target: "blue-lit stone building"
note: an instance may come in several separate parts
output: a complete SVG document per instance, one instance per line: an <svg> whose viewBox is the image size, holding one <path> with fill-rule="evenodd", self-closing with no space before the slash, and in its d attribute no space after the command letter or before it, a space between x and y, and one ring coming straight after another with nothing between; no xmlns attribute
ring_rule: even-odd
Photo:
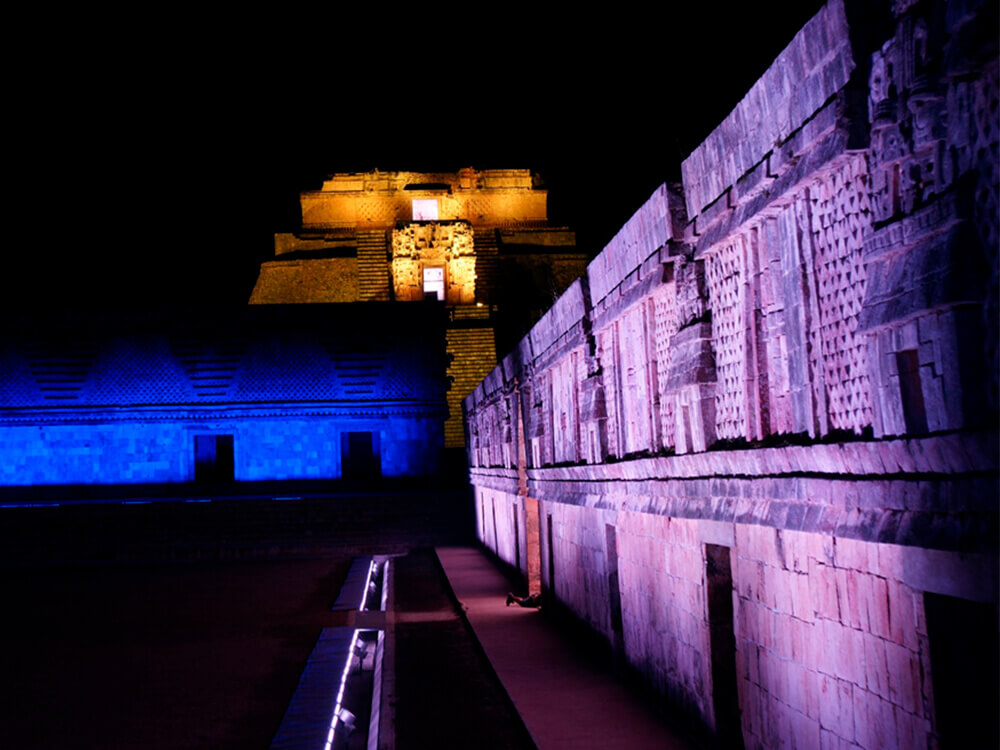
<svg viewBox="0 0 1000 750"><path fill-rule="evenodd" d="M361 310L358 305L261 306L232 311L196 310L7 321L0 333L0 485L164 483L414 476L436 473L440 466L446 408L445 306L434 303L407 304L403 316L394 303L370 303Z"/></svg>

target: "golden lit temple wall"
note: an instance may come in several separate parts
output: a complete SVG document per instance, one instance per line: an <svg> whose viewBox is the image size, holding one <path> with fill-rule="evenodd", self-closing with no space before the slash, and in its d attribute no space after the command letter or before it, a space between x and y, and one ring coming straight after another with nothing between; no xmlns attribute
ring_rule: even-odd
<svg viewBox="0 0 1000 750"><path fill-rule="evenodd" d="M391 191L400 191L418 185L445 185L454 190L460 189L509 188L532 189L534 182L530 169L494 169L477 171L471 168L464 168L454 173L430 173L405 171L387 172L376 170L366 173L334 174L323 182L322 192Z"/></svg>
<svg viewBox="0 0 1000 750"><path fill-rule="evenodd" d="M300 193L302 224L300 232L275 234L275 259L262 265L250 304L422 301L427 293L441 292L450 314L446 348L450 357L448 401L450 416L445 425L445 447L460 448L465 444L461 402L495 366L498 335L504 343L519 337L558 294L586 270L587 255L575 249L575 234L568 229L547 226L547 192L530 170L466 170L450 173L378 172L333 175L317 190ZM438 270L425 280L426 269Z"/></svg>
<svg viewBox="0 0 1000 750"><path fill-rule="evenodd" d="M413 221L413 200L436 200L439 221L464 220L476 225L507 226L523 224L544 224L547 220L548 191L531 188L530 174L527 181L486 178L472 183L473 187L463 188L460 175L421 175L420 184L435 184L435 189L403 190L407 183L400 181L355 179L354 175L336 176L324 184L322 190L306 192L301 195L303 229L318 227L389 228L400 222ZM429 183L428 179L437 177L441 182Z"/></svg>
<svg viewBox="0 0 1000 750"><path fill-rule="evenodd" d="M279 256L293 252L327 252L341 248L354 246L354 239L346 237L331 238L327 237L317 238L305 238L292 233L275 233L274 238L275 255Z"/></svg>
<svg viewBox="0 0 1000 750"><path fill-rule="evenodd" d="M356 258L324 258L324 259L272 261L263 264L249 302L253 304L284 304L350 302L358 301L358 264Z"/></svg>
<svg viewBox="0 0 1000 750"><path fill-rule="evenodd" d="M415 301L424 299L423 278L423 268L444 268L445 302L449 304L472 304L475 300L475 261L473 231L466 222L453 223L433 223L423 224L413 223L392 232L392 274L395 290L395 298L399 301Z"/></svg>

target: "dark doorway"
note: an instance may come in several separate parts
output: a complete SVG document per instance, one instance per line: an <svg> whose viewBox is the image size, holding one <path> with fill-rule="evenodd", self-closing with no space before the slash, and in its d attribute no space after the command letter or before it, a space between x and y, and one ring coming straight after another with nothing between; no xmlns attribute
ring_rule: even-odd
<svg viewBox="0 0 1000 750"><path fill-rule="evenodd" d="M922 389L918 354L917 350L905 350L896 353L897 368L901 393L902 405L907 434L921 434L928 432L928 426L926 410Z"/></svg>
<svg viewBox="0 0 1000 750"><path fill-rule="evenodd" d="M608 580L609 601L614 651L620 657L624 655L623 625L617 551L616 532L615 526L611 524L606 524L606 545Z"/></svg>
<svg viewBox="0 0 1000 750"><path fill-rule="evenodd" d="M744 748L738 697L733 608L733 589L730 556L730 550L727 546L705 544L706 580L712 670L713 702L716 724L716 735L719 747L740 749Z"/></svg>
<svg viewBox="0 0 1000 750"><path fill-rule="evenodd" d="M234 481L234 462L233 435L195 435L194 440L195 464L195 481L199 483L209 483L230 482Z"/></svg>
<svg viewBox="0 0 1000 750"><path fill-rule="evenodd" d="M381 465L377 435L371 432L346 432L341 434L341 448L342 478L364 478L377 477L381 475Z"/></svg>
<svg viewBox="0 0 1000 750"><path fill-rule="evenodd" d="M949 596L926 593L924 598L929 644L937 731L941 750L956 748L995 748L1000 746L1000 731L997 718L997 707L1000 703L1000 654L998 650L997 606Z"/></svg>

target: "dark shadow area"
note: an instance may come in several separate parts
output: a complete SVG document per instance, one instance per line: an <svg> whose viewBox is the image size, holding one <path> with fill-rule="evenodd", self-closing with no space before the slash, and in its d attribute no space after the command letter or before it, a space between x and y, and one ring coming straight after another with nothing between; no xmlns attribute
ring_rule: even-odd
<svg viewBox="0 0 1000 750"><path fill-rule="evenodd" d="M402 748L432 748L533 749L535 745L456 603L433 551L423 548L395 561L394 568L394 597L396 616L396 746Z"/></svg>
<svg viewBox="0 0 1000 750"><path fill-rule="evenodd" d="M415 545L468 543L472 537L469 489L418 488L407 492L380 491L303 494L293 486L278 486L275 494L212 498L203 493L177 497L169 501L123 500L116 502L60 504L42 502L0 509L0 565L22 565L73 562L130 562L180 560L222 560L306 557L327 551L338 553L355 550L376 553L398 552Z"/></svg>
<svg viewBox="0 0 1000 750"><path fill-rule="evenodd" d="M706 581L710 638L713 703L718 744L720 748L740 749L744 747L740 713L737 680L736 651L733 605L733 587L730 548L725 546L705 544Z"/></svg>
<svg viewBox="0 0 1000 750"><path fill-rule="evenodd" d="M5 606L2 625L4 711L0 712L0 735L5 748L66 748L239 749L268 747L321 628L330 623L329 598L339 587L350 563L350 555L332 555L319 559L106 566L63 566L0 569Z"/></svg>
<svg viewBox="0 0 1000 750"><path fill-rule="evenodd" d="M998 625L996 605L925 592L924 598L930 653L937 730L941 750L1000 747L1000 723L997 716L997 708L1000 703L1000 654L998 650Z"/></svg>

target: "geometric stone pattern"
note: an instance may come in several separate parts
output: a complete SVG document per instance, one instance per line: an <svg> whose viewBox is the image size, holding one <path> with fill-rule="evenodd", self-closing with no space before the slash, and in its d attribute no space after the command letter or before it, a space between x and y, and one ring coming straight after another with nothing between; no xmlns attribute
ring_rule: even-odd
<svg viewBox="0 0 1000 750"><path fill-rule="evenodd" d="M578 369L579 352L573 352L552 370L554 434L554 464L575 463L579 458L577 451L581 443L578 430L578 396L576 385L580 380Z"/></svg>
<svg viewBox="0 0 1000 750"><path fill-rule="evenodd" d="M46 355L30 337L8 344L3 387L0 391L0 409L83 406L152 406L202 403L253 404L281 402L362 402L372 400L418 399L443 388L421 363L428 354L398 347L400 337L414 334L413 325L373 338L364 330L341 329L335 333L302 331L268 332L189 330L179 333L122 333L88 345L86 359L76 347L61 355L53 349Z"/></svg>
<svg viewBox="0 0 1000 750"><path fill-rule="evenodd" d="M856 333L865 290L866 272L862 257L864 235L871 225L871 214L868 203L868 179L865 155L855 155L842 166L809 186L816 285L818 294L819 321L810 333L812 353L818 357L826 390L830 421L833 428L859 432L872 423L872 409L870 402L865 343Z"/></svg>
<svg viewBox="0 0 1000 750"><path fill-rule="evenodd" d="M657 369L657 386L661 408L661 443L657 448L668 448L674 446L674 419L673 400L666 397L667 392L671 350L669 344L678 327L678 317L675 311L676 303L676 285L667 285L662 293L654 297L655 340L656 344L655 352Z"/></svg>
<svg viewBox="0 0 1000 750"><path fill-rule="evenodd" d="M464 220L478 226L545 226L547 191L540 189L529 170L481 170L463 169L452 173L373 172L354 174L336 174L326 180L320 190L303 192L301 196L302 224L305 229L389 230L398 222L410 222L413 218L413 199L436 201L439 221Z"/></svg>
<svg viewBox="0 0 1000 750"><path fill-rule="evenodd" d="M746 397L745 391L746 375L745 371L747 322L744 317L744 290L746 274L744 267L744 236L739 236L708 257L707 274L709 298L712 315L717 378L716 393L716 427L719 438L742 438L746 433L744 409Z"/></svg>
<svg viewBox="0 0 1000 750"><path fill-rule="evenodd" d="M465 400L466 420L480 445L504 445L504 461L470 452L479 539L522 573L537 564L543 592L605 638L611 649L710 745L741 732L744 748L934 748L948 738L935 708L935 690L950 689L931 661L930 594L964 600L991 623L1000 599L997 406L999 81L993 5L976 1L877 4L832 0L806 26L720 127L683 163L683 186L659 188L512 353ZM528 502L538 504L538 560L529 560L526 513ZM731 667L716 653L719 632L731 634L736 650ZM738 712L724 704L727 669L738 698ZM573 452L563 431L575 428L580 450Z"/></svg>
<svg viewBox="0 0 1000 750"><path fill-rule="evenodd" d="M547 194L537 175L526 169L461 170L454 172L371 172L333 174L318 189L300 193L301 232L275 235L276 260L262 264L250 303L292 303L424 301L430 292L440 294L452 323L448 350L453 358L448 370L450 417L446 425L447 447L465 446L460 402L496 363L495 347L508 347L535 321L554 296L572 284L587 263L587 255L575 248L575 232L547 225ZM405 374L396 375L396 384L404 387ZM303 372L303 379L314 379L315 373Z"/></svg>
<svg viewBox="0 0 1000 750"><path fill-rule="evenodd" d="M666 397L670 365L670 340L677 331L676 296L676 287L669 283L662 293L653 298L654 332L656 343L656 371L657 379L656 386L660 400L660 429L661 441L657 448L668 448L674 445L674 415L673 400Z"/></svg>
<svg viewBox="0 0 1000 750"><path fill-rule="evenodd" d="M346 432L369 432L384 476L419 475L435 472L443 445L445 406L444 314L437 306L411 305L402 319L388 307L373 307L363 324L344 325L348 307L258 306L231 317L192 311L190 319L176 314L167 319L80 318L71 322L15 321L0 339L3 378L0 382L0 485L191 482L195 477L195 438L202 435L232 436L233 478L240 481L331 478L341 476L342 435ZM72 377L73 399L50 400L37 383L57 377L62 384ZM86 368L77 345L60 354L59 341L76 341L75 329L104 332L87 339Z"/></svg>

